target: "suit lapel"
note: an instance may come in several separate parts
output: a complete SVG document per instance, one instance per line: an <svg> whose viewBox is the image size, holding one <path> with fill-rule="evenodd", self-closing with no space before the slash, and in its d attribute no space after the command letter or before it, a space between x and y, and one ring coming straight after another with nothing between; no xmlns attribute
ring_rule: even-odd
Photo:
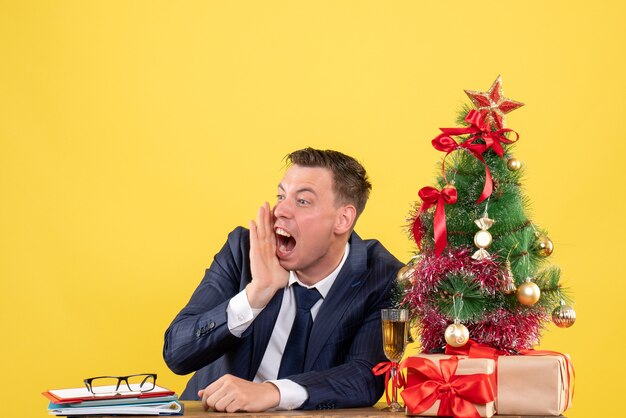
<svg viewBox="0 0 626 418"><path fill-rule="evenodd" d="M252 380L256 374L266 350L279 313L283 297L284 289L280 289L268 304L253 322L252 346L252 356L248 379Z"/></svg>
<svg viewBox="0 0 626 418"><path fill-rule="evenodd" d="M312 328L304 366L305 371L310 370L324 345L335 328L329 324L338 324L366 278L364 274L367 266L367 248L358 235L353 232L350 239L350 252L346 261L325 299L316 317Z"/></svg>

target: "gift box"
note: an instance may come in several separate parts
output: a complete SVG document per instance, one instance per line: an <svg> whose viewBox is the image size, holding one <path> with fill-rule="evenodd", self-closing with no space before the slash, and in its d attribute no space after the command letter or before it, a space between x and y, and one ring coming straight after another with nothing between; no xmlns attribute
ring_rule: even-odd
<svg viewBox="0 0 626 418"><path fill-rule="evenodd" d="M492 417L495 412L495 363L493 359L479 358L459 358L458 356L421 354L417 356L410 357L403 361L399 368L406 369L406 381L405 388L401 394L405 404L407 415L434 416L475 417Z"/></svg>
<svg viewBox="0 0 626 418"><path fill-rule="evenodd" d="M467 355L471 358L488 358L496 360L497 377L496 400L496 410L499 415L549 415L556 416L560 415L571 406L573 394L574 378L574 370L568 355L546 350L522 350L521 355L510 356L503 352L486 345L470 340L465 346L457 348L446 346L446 353L463 358Z"/></svg>
<svg viewBox="0 0 626 418"><path fill-rule="evenodd" d="M559 353L543 354L539 351L535 352L529 351L527 355L511 356L498 356L497 361L497 392L496 403L497 413L501 415L561 415L571 404L573 393L573 369L567 356Z"/></svg>

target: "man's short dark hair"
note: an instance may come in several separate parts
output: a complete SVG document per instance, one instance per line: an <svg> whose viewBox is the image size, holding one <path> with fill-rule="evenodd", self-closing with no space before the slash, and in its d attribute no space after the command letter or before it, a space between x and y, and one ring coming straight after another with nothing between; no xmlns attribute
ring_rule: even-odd
<svg viewBox="0 0 626 418"><path fill-rule="evenodd" d="M294 165L305 167L322 167L330 170L333 178L333 189L339 204L349 203L354 205L357 213L357 217L363 212L372 187L364 167L354 158L337 151L331 150L319 150L308 147L288 154L285 159L289 166Z"/></svg>

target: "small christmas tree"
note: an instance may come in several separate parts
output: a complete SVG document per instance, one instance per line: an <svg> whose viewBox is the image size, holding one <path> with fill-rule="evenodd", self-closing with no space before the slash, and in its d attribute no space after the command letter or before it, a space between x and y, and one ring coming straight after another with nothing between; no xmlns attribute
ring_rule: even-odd
<svg viewBox="0 0 626 418"><path fill-rule="evenodd" d="M510 352L531 348L538 343L542 329L551 316L558 326L565 327L573 324L575 315L559 282L560 274L558 267L546 265L554 246L545 232L528 217L528 203L522 191L521 182L524 167L510 152L519 136L515 131L505 128L505 114L524 105L504 97L499 76L487 92L466 91L476 108L464 108L458 121L463 127L441 129L442 133L432 140L433 146L444 153L441 174L437 179L438 187L424 187L419 192L419 198L411 215L410 233L419 247L416 255L398 274L400 286L398 305L411 310L413 321L417 325L423 352L442 350L446 343L459 348L470 339Z"/></svg>

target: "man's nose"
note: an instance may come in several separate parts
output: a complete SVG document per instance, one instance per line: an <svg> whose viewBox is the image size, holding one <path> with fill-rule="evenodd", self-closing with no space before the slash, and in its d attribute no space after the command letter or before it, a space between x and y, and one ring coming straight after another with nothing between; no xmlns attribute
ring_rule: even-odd
<svg viewBox="0 0 626 418"><path fill-rule="evenodd" d="M293 211L292 205L289 204L287 199L286 199L276 203L273 210L274 211L274 215L276 218L285 217L289 217L292 213L292 209Z"/></svg>

